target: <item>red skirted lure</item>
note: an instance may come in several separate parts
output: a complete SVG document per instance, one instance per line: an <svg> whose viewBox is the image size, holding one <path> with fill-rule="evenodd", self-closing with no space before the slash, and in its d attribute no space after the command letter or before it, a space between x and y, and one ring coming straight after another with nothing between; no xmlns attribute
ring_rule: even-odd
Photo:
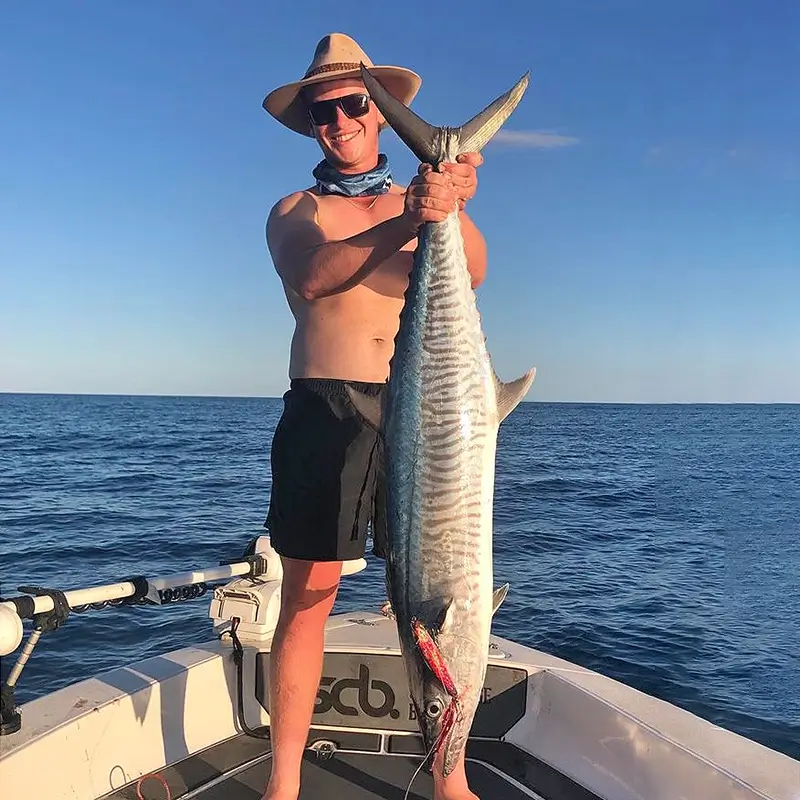
<svg viewBox="0 0 800 800"><path fill-rule="evenodd" d="M433 637L419 620L415 619L412 622L412 629L416 643L426 663L452 699L444 713L440 734L435 746L436 752L449 734L460 713L460 706L458 698L458 692L437 645Z"/></svg>
<svg viewBox="0 0 800 800"><path fill-rule="evenodd" d="M439 648L431 635L422 623L415 618L412 622L412 627L416 643L430 669L441 683L445 690L452 698L457 699L458 692L441 655Z"/></svg>

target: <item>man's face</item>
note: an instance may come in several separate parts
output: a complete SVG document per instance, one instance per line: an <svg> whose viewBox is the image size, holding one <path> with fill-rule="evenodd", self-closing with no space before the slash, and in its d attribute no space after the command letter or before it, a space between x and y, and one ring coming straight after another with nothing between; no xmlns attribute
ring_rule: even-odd
<svg viewBox="0 0 800 800"><path fill-rule="evenodd" d="M342 107L330 103L317 108L325 124L311 123L313 133L328 161L340 171L354 173L365 171L374 167L378 157L378 134L383 118L372 101L366 101L367 112L358 116L349 116ZM306 106L314 110L314 103L333 100L351 95L367 95L364 84L358 79L340 79L312 85L305 89ZM357 114L363 110L356 97L346 101L349 112Z"/></svg>

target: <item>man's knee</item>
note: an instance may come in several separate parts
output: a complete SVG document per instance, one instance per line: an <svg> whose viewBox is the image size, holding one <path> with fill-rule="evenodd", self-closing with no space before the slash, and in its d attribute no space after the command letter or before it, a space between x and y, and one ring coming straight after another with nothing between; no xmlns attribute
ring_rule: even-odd
<svg viewBox="0 0 800 800"><path fill-rule="evenodd" d="M320 562L298 560L282 556L283 574L281 593L282 609L293 614L302 613L307 614L316 612L326 617L334 604L340 580L342 565L342 561Z"/></svg>

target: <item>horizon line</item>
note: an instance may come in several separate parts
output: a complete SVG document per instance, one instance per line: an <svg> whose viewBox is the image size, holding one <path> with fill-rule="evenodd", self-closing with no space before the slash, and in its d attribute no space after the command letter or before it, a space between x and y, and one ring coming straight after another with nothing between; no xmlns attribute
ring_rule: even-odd
<svg viewBox="0 0 800 800"><path fill-rule="evenodd" d="M59 391L20 391L0 390L0 396L79 397L140 398L168 399L249 400L282 400L283 393L274 395L264 394L241 395L237 394L184 394L149 392L134 393L126 392L81 392ZM800 401L764 401L685 400L555 400L524 399L519 404L560 405L657 405L672 406L709 405L720 406L724 405L735 406L793 406L800 405Z"/></svg>

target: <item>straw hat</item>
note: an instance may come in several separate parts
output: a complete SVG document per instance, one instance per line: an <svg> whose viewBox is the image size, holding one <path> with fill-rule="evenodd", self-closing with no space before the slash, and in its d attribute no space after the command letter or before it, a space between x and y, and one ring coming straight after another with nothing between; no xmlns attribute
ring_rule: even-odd
<svg viewBox="0 0 800 800"><path fill-rule="evenodd" d="M303 87L329 80L361 77L360 66L362 62L387 90L406 105L410 103L421 85L421 78L411 70L393 66L375 66L355 40L345 34L331 33L321 39L317 45L312 61L302 79L277 88L267 95L262 104L264 109L284 125L296 132L313 138L309 118L300 93Z"/></svg>

